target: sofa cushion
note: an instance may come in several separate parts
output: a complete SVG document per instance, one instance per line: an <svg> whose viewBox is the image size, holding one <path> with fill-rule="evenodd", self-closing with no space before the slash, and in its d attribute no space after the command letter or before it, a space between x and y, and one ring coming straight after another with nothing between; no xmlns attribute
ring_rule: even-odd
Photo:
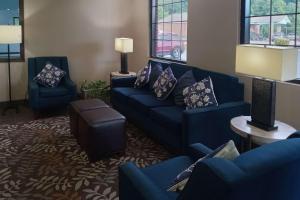
<svg viewBox="0 0 300 200"><path fill-rule="evenodd" d="M128 103L129 97L133 95L150 94L152 93L149 90L143 89L134 88L124 87L125 88L121 87L119 88L113 88L111 94L113 98L118 100L125 104L126 103Z"/></svg>
<svg viewBox="0 0 300 200"><path fill-rule="evenodd" d="M54 88L42 87L43 86L39 87L39 93L41 97L51 97L64 96L69 94L69 90L65 87L63 86L59 86Z"/></svg>
<svg viewBox="0 0 300 200"><path fill-rule="evenodd" d="M160 63L151 63L151 70L149 82L149 89L152 90L153 90L153 86L156 81L163 71L163 69Z"/></svg>
<svg viewBox="0 0 300 200"><path fill-rule="evenodd" d="M214 92L213 84L210 77L207 78L193 85L188 87L183 90L184 101L187 107L185 108L189 109L192 109L204 107L213 106L218 106L218 103L216 98Z"/></svg>
<svg viewBox="0 0 300 200"><path fill-rule="evenodd" d="M177 134L181 133L182 126L182 117L184 109L184 107L174 106L168 106L170 107L166 107L152 108L150 114L150 118L157 123L166 128Z"/></svg>
<svg viewBox="0 0 300 200"><path fill-rule="evenodd" d="M151 108L169 106L173 106L174 104L173 102L169 100L161 101L155 98L155 96L150 94L151 95L134 95L130 96L129 101L130 106L146 114L148 114Z"/></svg>
<svg viewBox="0 0 300 200"><path fill-rule="evenodd" d="M149 64L140 70L139 71L137 74L137 78L134 85L135 88L142 88L148 83L150 79L151 69L151 65L149 62Z"/></svg>
<svg viewBox="0 0 300 200"><path fill-rule="evenodd" d="M192 70L189 70L179 78L173 92L174 100L176 105L183 106L184 104L184 100L183 91L185 88L190 86L196 83L195 77L194 76Z"/></svg>
<svg viewBox="0 0 300 200"><path fill-rule="evenodd" d="M163 71L163 72L156 81L153 86L154 92L157 98L161 100L163 100L167 99L172 92L176 85L177 81L177 80L174 76L172 71L170 67Z"/></svg>
<svg viewBox="0 0 300 200"><path fill-rule="evenodd" d="M193 165L193 160L190 158L186 156L180 156L160 163L140 170L156 184L159 188L166 189L168 188L170 184L174 179L177 175L179 173L183 170L190 166L192 163ZM176 198L179 193L171 192L167 192L167 194L174 198L171 199L176 199Z"/></svg>

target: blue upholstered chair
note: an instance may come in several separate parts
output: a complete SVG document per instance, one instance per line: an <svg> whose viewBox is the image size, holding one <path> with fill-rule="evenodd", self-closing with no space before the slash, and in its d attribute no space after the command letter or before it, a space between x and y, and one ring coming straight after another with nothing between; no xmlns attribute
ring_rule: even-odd
<svg viewBox="0 0 300 200"><path fill-rule="evenodd" d="M49 109L58 107L62 107L68 105L70 101L75 100L77 92L76 90L76 86L71 80L69 75L68 62L67 57L37 57L35 58L28 58L28 84L29 104L31 108L35 111L40 111L45 109ZM60 83L57 87L53 88L44 87L38 84L33 80L36 75L44 68L47 62L49 62L66 72L66 76L62 79Z"/></svg>
<svg viewBox="0 0 300 200"><path fill-rule="evenodd" d="M300 139L289 139L266 145L250 151L243 154L233 161L230 161L218 158L207 159L196 166L185 188L181 193L167 192L166 190L176 175L193 163L198 158L210 153L212 150L200 144L191 145L188 156L177 157L149 167L141 169L130 163L121 166L119 173L120 200L144 199L151 200L179 199L190 200L274 200L300 200Z"/></svg>

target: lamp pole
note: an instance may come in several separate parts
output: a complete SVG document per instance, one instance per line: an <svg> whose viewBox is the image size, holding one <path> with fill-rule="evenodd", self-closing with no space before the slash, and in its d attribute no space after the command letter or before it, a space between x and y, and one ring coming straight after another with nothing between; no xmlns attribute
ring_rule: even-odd
<svg viewBox="0 0 300 200"><path fill-rule="evenodd" d="M8 44L8 72L9 78L8 76L9 80L9 101L7 106L6 104L6 106L3 110L2 115L6 115L6 112L11 109L15 109L17 114L18 112L19 114L19 110L18 105L12 102L12 98L11 83L11 61L10 48L10 44Z"/></svg>

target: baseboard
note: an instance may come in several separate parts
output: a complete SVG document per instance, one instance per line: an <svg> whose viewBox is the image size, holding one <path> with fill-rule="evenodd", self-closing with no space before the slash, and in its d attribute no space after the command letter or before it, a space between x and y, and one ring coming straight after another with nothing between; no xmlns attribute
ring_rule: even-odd
<svg viewBox="0 0 300 200"><path fill-rule="evenodd" d="M26 99L22 100L14 100L13 102L17 103L18 104L22 104L27 105L28 104L28 100ZM0 102L0 107L4 106L8 103L10 102L8 101L4 102Z"/></svg>

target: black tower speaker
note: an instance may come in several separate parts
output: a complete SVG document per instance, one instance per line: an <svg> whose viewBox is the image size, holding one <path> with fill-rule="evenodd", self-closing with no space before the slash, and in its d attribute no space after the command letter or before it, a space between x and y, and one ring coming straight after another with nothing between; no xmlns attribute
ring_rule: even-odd
<svg viewBox="0 0 300 200"><path fill-rule="evenodd" d="M276 92L276 82L274 81L266 80L264 79L254 78L252 84L252 101L251 114L252 120L247 122L249 124L262 129L268 131L276 130L277 128L275 125L275 114Z"/></svg>

